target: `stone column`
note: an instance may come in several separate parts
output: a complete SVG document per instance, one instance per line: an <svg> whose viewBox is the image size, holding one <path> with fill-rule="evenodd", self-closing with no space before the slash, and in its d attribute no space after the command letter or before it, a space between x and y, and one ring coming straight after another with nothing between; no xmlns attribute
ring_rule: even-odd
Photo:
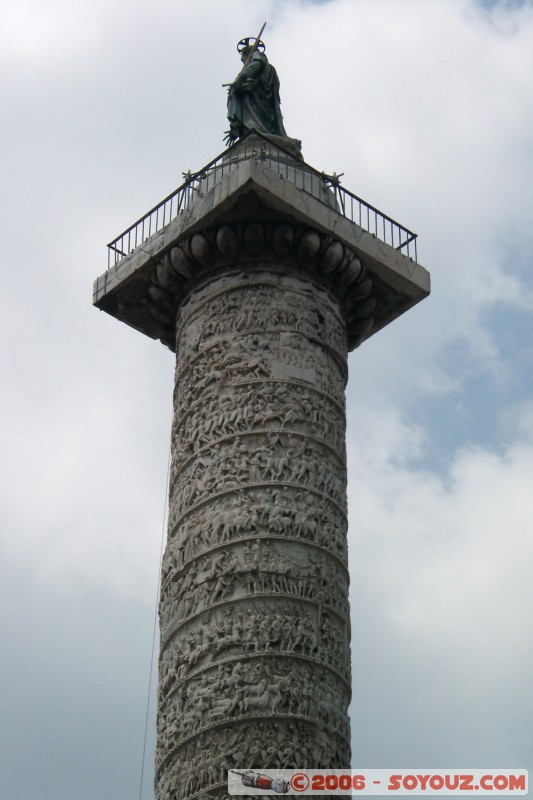
<svg viewBox="0 0 533 800"><path fill-rule="evenodd" d="M228 768L347 768L350 764L348 708L350 693L344 390L347 376L346 355L430 294L430 274L408 254L416 235L339 186L338 182L285 154L265 138L254 135L211 163L109 245L117 261L94 284L94 305L143 333L162 342L177 354L168 544L163 563L160 609L161 634L156 781L156 800L206 800L225 796Z"/></svg>
<svg viewBox="0 0 533 800"><path fill-rule="evenodd" d="M228 768L346 768L350 766L349 721L350 682L344 390L347 378L347 328L340 300L326 275L341 264L345 274L361 271L360 262L330 237L303 226L253 220L216 227L196 234L175 247L159 268L187 280L188 289L177 314L175 383L168 539L163 565L160 610L161 641L156 782L158 800L184 800L204 796L224 796Z"/></svg>

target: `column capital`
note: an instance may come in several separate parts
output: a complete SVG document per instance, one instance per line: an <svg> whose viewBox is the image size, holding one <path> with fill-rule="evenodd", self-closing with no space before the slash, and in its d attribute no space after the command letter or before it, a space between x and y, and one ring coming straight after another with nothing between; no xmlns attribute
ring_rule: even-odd
<svg viewBox="0 0 533 800"><path fill-rule="evenodd" d="M422 266L345 216L338 205L334 189L327 182L311 188L305 166L291 166L291 179L281 175L279 166L268 161L250 159L216 168L218 173L209 175L210 188L193 199L190 204L161 230L138 246L97 280L94 287L95 305L147 335L159 339L173 351L176 308L191 288L209 272L264 263L284 269L289 263L312 276L340 299L347 326L349 351L354 348L428 295L430 289L429 274Z"/></svg>

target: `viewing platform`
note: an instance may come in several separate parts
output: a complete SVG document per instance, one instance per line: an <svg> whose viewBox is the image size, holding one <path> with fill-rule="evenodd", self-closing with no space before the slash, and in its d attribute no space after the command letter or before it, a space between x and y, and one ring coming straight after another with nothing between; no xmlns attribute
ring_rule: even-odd
<svg viewBox="0 0 533 800"><path fill-rule="evenodd" d="M163 310L164 321L155 319L146 307L146 294L151 283L159 284L154 272L158 262L179 242L210 226L232 221L238 208L239 214L255 214L260 206L262 217L296 223L324 233L333 232L343 248L348 248L364 266L365 273L372 281L375 306L372 310L372 324L367 324L364 335L357 334L350 343L350 349L356 346L428 295L430 290L429 274L417 261L417 235L407 228L340 185L339 177L318 171L267 137L253 132L222 153L197 172L187 175L184 183L108 244L108 269L95 281L93 301L96 306L153 338L159 338L173 350L168 307ZM182 279L194 279L193 275L183 274Z"/></svg>

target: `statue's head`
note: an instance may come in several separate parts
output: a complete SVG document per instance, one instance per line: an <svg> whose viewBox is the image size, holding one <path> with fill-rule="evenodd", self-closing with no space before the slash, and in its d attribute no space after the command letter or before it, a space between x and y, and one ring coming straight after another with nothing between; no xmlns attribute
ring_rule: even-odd
<svg viewBox="0 0 533 800"><path fill-rule="evenodd" d="M256 41L256 37L247 37L240 40L237 46L237 49L241 57L241 60L244 62L248 56ZM256 52L265 52L265 46L262 40L258 40Z"/></svg>

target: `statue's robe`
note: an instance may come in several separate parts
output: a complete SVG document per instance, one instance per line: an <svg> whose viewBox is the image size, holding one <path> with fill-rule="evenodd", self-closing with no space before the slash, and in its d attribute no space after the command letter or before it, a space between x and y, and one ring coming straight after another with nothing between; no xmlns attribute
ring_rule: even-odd
<svg viewBox="0 0 533 800"><path fill-rule="evenodd" d="M243 67L230 89L228 97L228 116L231 134L235 138L239 138L245 135L251 130L255 130L263 134L270 134L287 138L280 109L279 80L275 68L269 64L267 57L262 53L256 51L248 64Z"/></svg>

